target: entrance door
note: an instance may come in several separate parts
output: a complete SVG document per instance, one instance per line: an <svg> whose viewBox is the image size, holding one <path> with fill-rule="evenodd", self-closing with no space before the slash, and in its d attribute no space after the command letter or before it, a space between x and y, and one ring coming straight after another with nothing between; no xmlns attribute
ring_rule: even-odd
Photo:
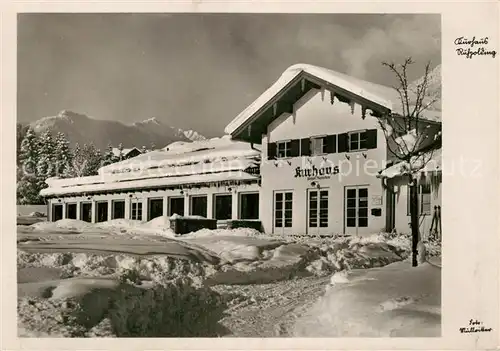
<svg viewBox="0 0 500 351"><path fill-rule="evenodd" d="M171 197L170 196L169 201L168 215L171 216L175 214L179 215L180 216L184 216L184 197Z"/></svg>
<svg viewBox="0 0 500 351"><path fill-rule="evenodd" d="M108 220L108 201L101 201L96 203L96 222L103 222Z"/></svg>
<svg viewBox="0 0 500 351"><path fill-rule="evenodd" d="M329 193L328 189L309 189L307 197L308 205L308 228L307 233L310 235L316 235L325 234L328 230L328 225L329 219L328 217Z"/></svg>
<svg viewBox="0 0 500 351"><path fill-rule="evenodd" d="M54 204L52 208L52 221L57 221L63 219L63 205L61 204Z"/></svg>
<svg viewBox="0 0 500 351"><path fill-rule="evenodd" d="M345 234L353 235L366 233L368 226L368 188L365 186L354 186L345 188L345 215Z"/></svg>
<svg viewBox="0 0 500 351"><path fill-rule="evenodd" d="M293 214L293 191L280 191L274 193L274 228L273 232L277 234L292 234Z"/></svg>
<svg viewBox="0 0 500 351"><path fill-rule="evenodd" d="M148 212L148 221L158 217L163 216L163 198L158 198L156 199L149 199Z"/></svg>
<svg viewBox="0 0 500 351"><path fill-rule="evenodd" d="M80 216L81 220L87 222L91 222L92 220L92 204L90 203L81 203L81 212Z"/></svg>

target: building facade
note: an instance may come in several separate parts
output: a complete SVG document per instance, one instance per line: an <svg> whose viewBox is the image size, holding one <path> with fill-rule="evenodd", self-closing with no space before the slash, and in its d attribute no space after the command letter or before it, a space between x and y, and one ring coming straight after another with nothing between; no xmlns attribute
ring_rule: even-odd
<svg viewBox="0 0 500 351"><path fill-rule="evenodd" d="M328 235L335 234L358 235L395 230L409 232L409 214L405 190L408 182L403 173L391 175L390 180L385 172L396 161L391 151L394 146L387 136L387 127L382 123L385 117L402 118L398 94L394 89L363 81L320 67L300 64L288 68L277 81L229 124L225 130L233 139L262 144L261 185L260 200L261 218L265 232L287 234ZM426 111L418 125L419 135L425 134L420 146L424 150L441 130L440 111L433 106ZM440 188L423 184L421 188L422 231L431 227L426 218L429 206L440 206ZM418 172L428 172L423 168Z"/></svg>
<svg viewBox="0 0 500 351"><path fill-rule="evenodd" d="M260 159L260 149L251 148L248 143L234 142L226 137L191 143L175 143L162 150L155 151L126 160L102 167L96 176L63 179L55 178L47 180L48 188L42 190L42 194L46 197L48 208L48 217L53 221L66 218L82 220L93 223L122 218L145 221L161 216L199 216L226 221L232 219L258 220L259 187L260 179L257 166Z"/></svg>
<svg viewBox="0 0 500 351"><path fill-rule="evenodd" d="M220 220L239 219L260 220L265 233L319 235L364 235L384 231L409 232L409 216L407 196L407 181L401 166L391 155L386 130L381 122L383 116L398 116L399 97L393 89L357 79L324 68L308 65L295 65L286 70L275 83L237 116L226 128L227 137L186 144L180 143L101 168L98 176L78 179L60 179L48 180L49 187L41 192L48 200L50 219L72 218L95 222L118 218L149 220L160 215L196 215ZM434 157L440 164L431 169L427 166L419 170L419 204L422 221L421 232L427 232L434 226L434 208L441 205L440 150ZM440 108L426 110L422 126L430 138L441 131ZM158 172L138 175L134 172L135 168ZM421 178L420 173L430 175Z"/></svg>

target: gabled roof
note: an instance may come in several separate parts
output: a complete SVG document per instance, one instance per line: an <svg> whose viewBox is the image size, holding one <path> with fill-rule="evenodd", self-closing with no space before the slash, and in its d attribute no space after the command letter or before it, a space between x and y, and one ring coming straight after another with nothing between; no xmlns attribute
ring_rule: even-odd
<svg viewBox="0 0 500 351"><path fill-rule="evenodd" d="M379 113L390 112L398 114L403 113L398 92L393 88L373 83L352 77L326 68L305 64L297 64L288 68L273 85L269 88L227 125L225 132L239 139L251 139L243 136L243 131L250 125L263 117L276 101L284 98L291 90L296 89L298 85L302 85L302 92L296 92L292 94L295 98L288 98L287 104L294 103L309 90L313 88L318 89L324 87L341 95L352 96L368 108ZM421 118L433 121L441 121L441 110L438 102L434 107L424 112ZM263 124L270 123L267 119Z"/></svg>
<svg viewBox="0 0 500 351"><path fill-rule="evenodd" d="M141 152L138 148L134 147L132 148L126 148L122 149L122 156L126 156L131 152L135 150ZM120 152L119 148L113 148L112 150L113 154L115 157L119 157L120 156Z"/></svg>

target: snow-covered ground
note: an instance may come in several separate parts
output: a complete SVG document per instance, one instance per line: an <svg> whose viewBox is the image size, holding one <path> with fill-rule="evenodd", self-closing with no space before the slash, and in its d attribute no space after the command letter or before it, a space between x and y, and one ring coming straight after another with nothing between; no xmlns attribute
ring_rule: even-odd
<svg viewBox="0 0 500 351"><path fill-rule="evenodd" d="M66 219L54 223L43 222L28 226L18 226L18 261L19 333L25 335L61 335L65 336L114 335L108 328L117 320L107 320L104 316L84 330L69 317L85 296L95 296L95 291L122 291L120 287L126 284L146 289L170 289L181 280L183 284L221 294L221 301L228 304L219 322L225 331L216 334L241 336L306 335L325 329L322 336L333 336L336 327L338 336L345 332L342 326L330 327L328 323L340 323L341 319L329 320L315 312L314 302L323 295L332 275L337 283L345 283L342 288L332 287L318 303L324 306L318 310L327 314L331 310L337 314L340 307L328 301L343 298L340 312L348 314L351 303L353 323L358 323L358 329L372 335L378 333L372 330L380 322L379 335L386 335L393 326L381 323L381 317L360 315L359 303L370 307L367 312L380 305L390 305L390 301L402 301L408 306L421 306L430 304L439 310L440 270L436 265L410 268L407 260L410 250L410 237L378 234L367 237L301 238L268 236L249 228L204 230L180 236L170 231L168 218L160 217L148 222L117 220L95 224ZM404 333L406 324L421 323L426 325L418 333L433 336L436 330L427 323L434 315L426 319L417 313L413 322L412 314L398 308L380 312L401 322L405 328L394 333ZM426 243L428 256L440 257L440 247L435 243ZM409 295L407 290L412 286L405 279L421 282L425 291L414 290L416 295ZM90 331L100 323L104 323L106 332ZM352 299L345 298L342 291L353 288ZM360 276L366 272L367 279L351 278ZM313 322L321 326L307 329ZM366 268L387 266L373 271ZM385 265L403 261L400 265ZM52 312L59 318L48 317ZM438 317L440 311L432 310Z"/></svg>

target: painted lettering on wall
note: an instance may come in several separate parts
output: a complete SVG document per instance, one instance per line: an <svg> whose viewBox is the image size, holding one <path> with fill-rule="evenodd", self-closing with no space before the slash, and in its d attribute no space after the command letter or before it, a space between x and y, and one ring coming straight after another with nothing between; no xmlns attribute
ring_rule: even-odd
<svg viewBox="0 0 500 351"><path fill-rule="evenodd" d="M300 178L305 177L309 179L307 180L314 179L327 179L334 175L339 173L339 166L334 166L322 167L318 168L313 166L309 168L295 167L295 178Z"/></svg>

